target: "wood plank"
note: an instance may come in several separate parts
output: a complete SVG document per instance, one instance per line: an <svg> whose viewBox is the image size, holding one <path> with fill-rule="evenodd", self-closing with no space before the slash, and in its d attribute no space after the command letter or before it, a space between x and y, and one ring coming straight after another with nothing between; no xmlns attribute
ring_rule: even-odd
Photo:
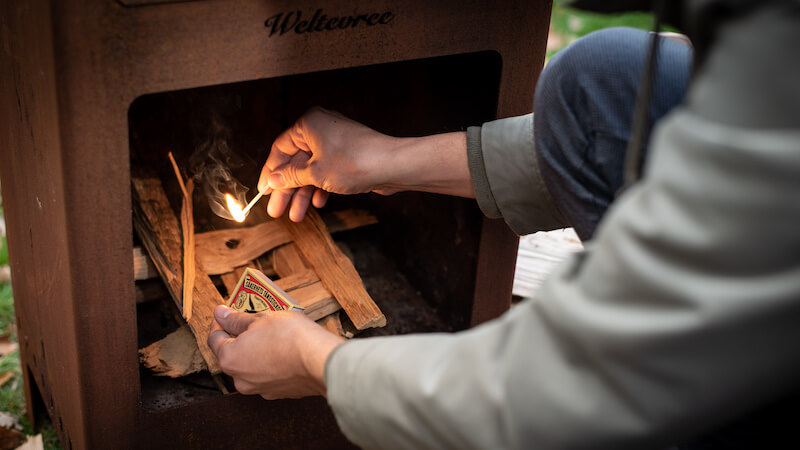
<svg viewBox="0 0 800 450"><path fill-rule="evenodd" d="M178 308L181 309L181 296L183 284L182 275L182 266L181 238L177 219L167 199L159 178L140 178L132 177L134 204L134 226L142 242ZM195 276L193 313L188 324L197 341L198 347L212 374L220 373L218 360L206 343L214 309L217 305L222 304L224 300L201 265L197 264L195 268Z"/></svg>
<svg viewBox="0 0 800 450"><path fill-rule="evenodd" d="M133 248L134 276L134 280L144 280L158 277L159 275L157 270L151 260L142 247L137 246Z"/></svg>
<svg viewBox="0 0 800 450"><path fill-rule="evenodd" d="M319 282L319 278L311 269L304 269L274 281L276 285L287 293L294 290Z"/></svg>
<svg viewBox="0 0 800 450"><path fill-rule="evenodd" d="M346 257L335 243L318 213L312 208L307 211L305 219L299 223L291 222L286 216L279 219L292 236L295 244L306 261L319 277L323 285L335 297L346 312L357 329L362 330L366 328L385 326L386 318L366 291L360 277L350 260Z"/></svg>
<svg viewBox="0 0 800 450"><path fill-rule="evenodd" d="M304 308L304 314L312 320L317 320L323 317L341 309L341 306L321 282L317 282L310 285L302 287L286 292Z"/></svg>
<svg viewBox="0 0 800 450"><path fill-rule="evenodd" d="M294 243L289 243L274 250L272 258L273 267L278 276L282 278L292 275L292 274L305 271L308 267L304 261L297 247Z"/></svg>
<svg viewBox="0 0 800 450"><path fill-rule="evenodd" d="M244 265L268 251L287 243L291 242L292 238L285 228L276 220L270 220L251 227L227 229L195 234L195 240L198 259L209 276L230 272L236 267ZM324 219L330 226L331 232L343 231L377 223L377 218L366 211L349 209L325 214Z"/></svg>
<svg viewBox="0 0 800 450"><path fill-rule="evenodd" d="M226 229L196 234L195 239L198 259L204 270L210 275L227 273L240 266L244 265L268 251L291 241L291 236L286 230L273 220L250 227Z"/></svg>
<svg viewBox="0 0 800 450"><path fill-rule="evenodd" d="M367 210L349 209L330 212L321 214L322 218L330 233L334 234L340 232L378 223L378 219Z"/></svg>

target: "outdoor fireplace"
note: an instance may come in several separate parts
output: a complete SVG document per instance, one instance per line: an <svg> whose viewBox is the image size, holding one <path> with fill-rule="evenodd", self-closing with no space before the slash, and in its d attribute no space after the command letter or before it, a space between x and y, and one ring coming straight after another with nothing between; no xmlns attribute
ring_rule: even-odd
<svg viewBox="0 0 800 450"><path fill-rule="evenodd" d="M181 167L214 126L223 128L228 144L246 163L236 174L246 186L254 187L271 141L312 105L335 110L387 134L409 136L459 130L491 119L530 112L536 78L543 62L550 7L550 1L507 2L455 1L300 2L255 0L197 1L137 0L58 1L28 0L3 2L0 121L4 124L0 167L21 352L30 415L46 410L66 448L142 448L341 447L347 444L323 398L268 401L236 394L223 395L200 374L188 380L156 378L140 367L137 350L175 327L163 321L168 300L137 304L132 253L139 242L132 225L131 177L143 169L160 179L176 217L180 210L179 191L166 153L172 152ZM375 215L379 223L335 236L347 246L366 287L386 315L388 327L367 331L364 335L462 329L500 314L509 307L517 239L502 222L483 219L474 201L419 193L403 193L385 198L374 194L333 198L326 210L363 209ZM195 203L198 232L223 226L201 203Z"/></svg>

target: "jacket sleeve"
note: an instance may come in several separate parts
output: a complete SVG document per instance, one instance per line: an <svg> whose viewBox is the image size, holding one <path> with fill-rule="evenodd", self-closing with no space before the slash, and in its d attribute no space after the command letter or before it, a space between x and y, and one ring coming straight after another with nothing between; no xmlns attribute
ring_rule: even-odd
<svg viewBox="0 0 800 450"><path fill-rule="evenodd" d="M533 129L533 113L526 115L496 120L485 124L481 127L469 127L467 134L467 149L469 166L478 205L486 216L493 218L502 217L513 231L521 235L543 230L562 228L570 226L555 205L541 176L535 152Z"/></svg>
<svg viewBox="0 0 800 450"><path fill-rule="evenodd" d="M768 401L795 385L800 375L800 247L800 156L800 128L745 127L714 119L715 110L699 108L691 91L689 106L673 113L655 130L645 178L622 195L611 208L586 251L571 258L551 275L534 299L528 299L497 320L455 335L419 335L353 340L339 347L328 359L326 369L329 402L344 433L357 445L369 448L661 448L730 419ZM742 54L732 51L729 59L709 60L710 67L731 62L719 75L733 74ZM757 33L717 43L752 47ZM773 42L777 58L782 48L791 56L793 41L784 36ZM799 115L800 97L791 102L781 97L787 114ZM720 81L699 76L697 87ZM771 86L757 84L763 97Z"/></svg>

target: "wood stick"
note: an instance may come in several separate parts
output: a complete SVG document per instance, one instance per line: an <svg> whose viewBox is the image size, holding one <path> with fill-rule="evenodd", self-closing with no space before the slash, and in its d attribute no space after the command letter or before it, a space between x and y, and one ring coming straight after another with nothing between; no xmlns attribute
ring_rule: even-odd
<svg viewBox="0 0 800 450"><path fill-rule="evenodd" d="M299 223L294 223L284 216L280 220L292 236L294 242L306 261L319 277L323 285L337 300L346 312L357 329L362 330L366 328L385 326L386 318L366 291L358 274L352 263L335 244L319 214L313 209L309 209L304 220Z"/></svg>
<svg viewBox="0 0 800 450"><path fill-rule="evenodd" d="M183 276L179 227L174 213L169 204L159 179L155 178L140 178L132 177L134 204L134 226L140 238L177 306L182 308L181 295L183 285ZM220 372L218 361L207 345L209 325L213 317L213 311L216 305L224 303L223 298L206 273L197 265L195 269L195 279L193 295L195 301L192 308L193 312L191 317L187 322L196 339L198 347L212 374Z"/></svg>
<svg viewBox="0 0 800 450"><path fill-rule="evenodd" d="M193 182L190 178L186 185L186 191L189 197L184 197L182 209L183 253L184 257L183 260L184 266L183 271L184 275L182 303L183 307L182 313L184 318L188 321L192 317L193 294L194 283L196 274L195 269L195 248L194 227L192 197L193 189Z"/></svg>
<svg viewBox="0 0 800 450"><path fill-rule="evenodd" d="M172 152L168 152L168 156L182 192L184 198L190 197L184 184L183 179L177 164L173 156Z"/></svg>
<svg viewBox="0 0 800 450"><path fill-rule="evenodd" d="M182 295L182 309L183 317L188 321L192 315L192 295L195 276L195 258L193 209L192 196L194 186L193 182L190 178L187 184L184 184L183 177L175 160L171 152L169 152L168 157L171 163L175 175L182 192L181 222L183 250L183 271L184 277Z"/></svg>

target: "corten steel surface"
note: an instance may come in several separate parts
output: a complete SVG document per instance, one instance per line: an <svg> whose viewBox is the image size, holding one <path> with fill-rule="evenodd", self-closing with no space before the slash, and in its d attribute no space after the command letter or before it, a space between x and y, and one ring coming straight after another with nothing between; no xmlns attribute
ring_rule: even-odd
<svg viewBox="0 0 800 450"><path fill-rule="evenodd" d="M8 0L0 4L0 137L0 167L23 368L31 384L26 385L29 405L38 392L66 448L201 447L285 446L336 447L345 443L323 399L271 402L235 395L158 412L147 412L140 407L133 277L128 108L135 99L144 94L367 65L489 50L498 52L503 62L496 116L505 117L530 112L536 78L543 62L550 7L550 1L330 1L200 0L187 2L88 0ZM499 314L509 306L516 239L501 222L484 221L471 317L475 324ZM308 19L321 7L329 17L367 14L356 27L328 31L272 33L264 22L277 14L300 10ZM290 417L276 424L273 417Z"/></svg>

